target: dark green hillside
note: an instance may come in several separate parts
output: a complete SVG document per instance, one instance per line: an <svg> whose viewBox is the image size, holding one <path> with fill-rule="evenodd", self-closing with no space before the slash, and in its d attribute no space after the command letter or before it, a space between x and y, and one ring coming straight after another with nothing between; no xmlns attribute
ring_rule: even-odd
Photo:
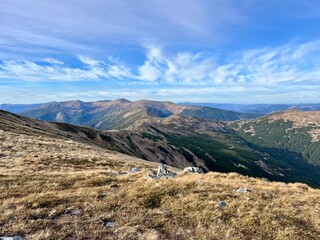
<svg viewBox="0 0 320 240"><path fill-rule="evenodd" d="M264 147L281 149L296 153L301 154L302 158L312 164L316 165L320 165L320 142L312 137L312 132L319 130L319 126L313 124L309 124L298 126L295 125L294 121L279 119L272 121L267 117L254 121L250 121L242 124L236 123L231 125L238 129L238 134L246 140L256 145Z"/></svg>
<svg viewBox="0 0 320 240"><path fill-rule="evenodd" d="M229 172L237 172L248 176L261 177L276 181L293 182L299 181L304 182L310 185L320 187L320 169L312 166L304 162L299 154L285 150L281 150L274 148L266 148L250 144L239 137L232 134L218 133L203 134L191 137L180 135L169 134L161 132L168 142L176 147L190 150L196 156L203 161L210 171Z"/></svg>
<svg viewBox="0 0 320 240"><path fill-rule="evenodd" d="M218 108L200 107L202 108L192 109L187 109L183 111L180 115L182 116L186 116L195 117L203 119L211 119L223 121L231 121L247 119L253 119L258 117L262 115L258 114L248 113L247 114L243 113L240 113L226 110L216 109Z"/></svg>

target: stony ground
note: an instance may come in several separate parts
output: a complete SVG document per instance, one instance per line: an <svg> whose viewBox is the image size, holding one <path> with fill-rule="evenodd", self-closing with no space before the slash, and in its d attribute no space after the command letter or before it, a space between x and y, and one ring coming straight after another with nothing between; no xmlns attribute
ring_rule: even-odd
<svg viewBox="0 0 320 240"><path fill-rule="evenodd" d="M313 189L304 184L288 184L273 182L241 176L233 173L229 174L213 173L188 175L180 173L174 178L148 180L146 177L157 165L120 154L77 142L34 135L24 135L0 130L0 236L21 236L27 239L280 239L320 239L320 190ZM129 168L138 167L141 171L134 173L126 173ZM251 192L239 193L236 189L249 189Z"/></svg>

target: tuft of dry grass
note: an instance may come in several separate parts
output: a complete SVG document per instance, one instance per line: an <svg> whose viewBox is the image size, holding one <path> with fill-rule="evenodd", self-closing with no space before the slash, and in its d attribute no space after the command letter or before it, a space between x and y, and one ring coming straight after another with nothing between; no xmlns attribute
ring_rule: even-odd
<svg viewBox="0 0 320 240"><path fill-rule="evenodd" d="M176 178L149 180L145 177L151 169L155 169L157 165L128 156L75 142L39 136L30 136L1 131L0 139L0 236L22 235L29 239L280 239L320 239L320 190L311 188L301 183L288 184L247 177L235 173L225 174L212 172L205 174L179 174ZM124 174L130 167L138 167L142 169L139 173ZM238 188L246 188L252 191L248 193L235 193ZM216 205L220 200L228 203L224 208ZM115 222L115 227L107 227L106 222Z"/></svg>

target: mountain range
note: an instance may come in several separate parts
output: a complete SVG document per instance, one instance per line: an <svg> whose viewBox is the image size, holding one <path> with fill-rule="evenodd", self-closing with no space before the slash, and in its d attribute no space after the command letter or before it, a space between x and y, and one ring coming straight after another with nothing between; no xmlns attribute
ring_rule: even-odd
<svg viewBox="0 0 320 240"><path fill-rule="evenodd" d="M166 118L170 116L186 116L197 117L203 119L211 119L225 121L232 121L236 120L256 118L260 114L245 113L241 113L213 108L197 106L178 105L171 102L163 102L143 100L132 102L125 99L118 99L113 101L108 101L84 102L80 101L54 102L31 105L10 105L6 104L0 105L0 109L41 120L47 121L64 122L72 124L81 125L103 130L112 129L122 129L127 128L144 121L150 121L150 119Z"/></svg>
<svg viewBox="0 0 320 240"><path fill-rule="evenodd" d="M320 103L312 104L239 104L217 103L212 103L208 102L200 103L189 102L185 102L183 103L179 103L183 105L198 106L202 106L215 108L244 113L250 113L263 115L278 111L289 110L294 110L309 111L320 110Z"/></svg>
<svg viewBox="0 0 320 240"><path fill-rule="evenodd" d="M0 115L0 127L12 131L19 131L24 133L30 131L59 138L65 138L111 150L150 161L164 163L181 169L188 166L195 166L200 167L206 171L235 172L254 177L261 177L273 180L288 182L305 182L312 186L320 186L320 176L319 159L317 154L319 141L319 126L317 121L319 112L286 111L261 117L256 119L249 119L255 116L248 114L240 114L236 112L202 107L181 106L170 102L161 102L144 100L133 102L123 99L112 101L85 102L75 101L42 104L24 110L22 114L29 117L24 117L3 111ZM50 123L38 120L55 121ZM291 141L287 141L289 135Z"/></svg>

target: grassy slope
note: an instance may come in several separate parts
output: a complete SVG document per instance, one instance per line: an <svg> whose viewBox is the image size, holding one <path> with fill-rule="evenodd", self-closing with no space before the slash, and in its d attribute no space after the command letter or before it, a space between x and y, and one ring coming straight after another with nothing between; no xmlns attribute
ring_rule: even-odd
<svg viewBox="0 0 320 240"><path fill-rule="evenodd" d="M196 109L187 109L183 111L180 115L182 116L186 116L195 117L203 119L211 119L223 121L231 121L245 119L252 119L261 116L260 114L246 113L240 113L232 111L217 109L218 108L203 107L202 108Z"/></svg>
<svg viewBox="0 0 320 240"><path fill-rule="evenodd" d="M313 142L309 133L310 130L317 127L310 126L292 129L293 123L292 121L277 120L273 122L268 122L268 118L264 120L253 124L255 130L255 134L253 135L249 132L243 131L250 128L251 123L246 123L242 125L240 130L239 135L248 141L260 146L265 147L283 149L301 154L304 159L315 165L320 165L320 141Z"/></svg>
<svg viewBox="0 0 320 240"><path fill-rule="evenodd" d="M39 136L30 136L0 131L1 144L0 173L0 235L12 236L21 235L31 239L193 239L320 239L320 191L299 183L293 184L276 183L242 176L235 174L209 173L201 175L181 175L174 179L152 180L145 179L149 167L155 168L154 164L136 160L130 157L71 141ZM140 166L144 171L134 174L116 175L133 166ZM252 193L242 194L234 192L239 188L250 188ZM113 228L104 227L103 222L115 221L117 225ZM228 205L222 208L216 207L217 201L227 201ZM73 214L74 210L79 210L81 214Z"/></svg>
<svg viewBox="0 0 320 240"><path fill-rule="evenodd" d="M255 146L246 142L238 136L231 134L216 133L198 134L200 135L190 137L181 135L162 133L169 143L177 147L182 147L188 149L201 159L205 161L206 166L212 171L227 172L237 172L246 175L257 177L264 177L272 180L288 182L304 182L313 186L320 186L319 178L320 178L319 168L315 168L301 161L301 157L293 152L285 151L273 148L266 148L259 146ZM263 161L281 174L269 174L256 164L257 161ZM246 167L247 168L239 167L239 164Z"/></svg>

